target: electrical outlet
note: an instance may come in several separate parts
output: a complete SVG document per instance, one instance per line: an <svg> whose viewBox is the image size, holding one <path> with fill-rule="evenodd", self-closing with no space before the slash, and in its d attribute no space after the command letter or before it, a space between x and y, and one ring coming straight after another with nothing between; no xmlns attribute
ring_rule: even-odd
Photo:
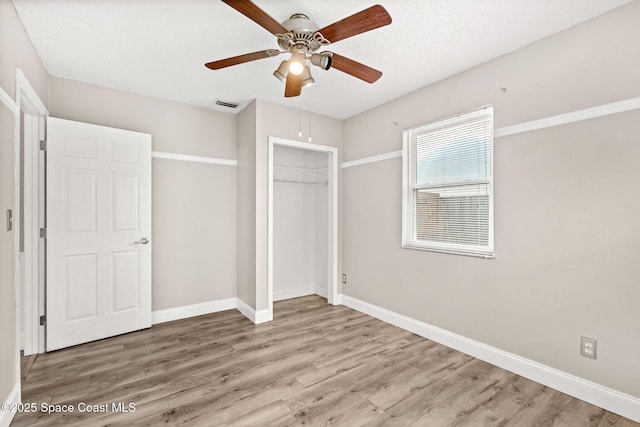
<svg viewBox="0 0 640 427"><path fill-rule="evenodd" d="M594 359L597 359L597 340L595 339L582 336L581 341L580 354L583 356Z"/></svg>
<svg viewBox="0 0 640 427"><path fill-rule="evenodd" d="M342 274L342 284L347 284L347 276L346 274Z"/></svg>

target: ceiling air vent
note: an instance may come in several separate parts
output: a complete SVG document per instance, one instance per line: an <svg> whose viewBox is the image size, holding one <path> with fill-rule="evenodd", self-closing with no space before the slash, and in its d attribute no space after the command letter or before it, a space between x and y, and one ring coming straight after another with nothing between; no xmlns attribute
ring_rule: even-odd
<svg viewBox="0 0 640 427"><path fill-rule="evenodd" d="M240 104L239 103L217 99L215 103L216 105L233 109L237 108Z"/></svg>

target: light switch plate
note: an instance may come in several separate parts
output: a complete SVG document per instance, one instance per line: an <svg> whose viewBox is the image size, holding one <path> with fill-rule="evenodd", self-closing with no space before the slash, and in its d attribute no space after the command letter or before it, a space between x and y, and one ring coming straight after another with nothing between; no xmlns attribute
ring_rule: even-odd
<svg viewBox="0 0 640 427"><path fill-rule="evenodd" d="M12 211L11 209L7 209L6 212L6 227L7 231L11 231L13 227L13 216Z"/></svg>

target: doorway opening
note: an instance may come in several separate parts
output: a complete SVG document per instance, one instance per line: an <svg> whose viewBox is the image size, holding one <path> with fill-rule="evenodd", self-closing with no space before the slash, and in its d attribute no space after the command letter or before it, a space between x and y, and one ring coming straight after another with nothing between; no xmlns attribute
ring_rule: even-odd
<svg viewBox="0 0 640 427"><path fill-rule="evenodd" d="M273 302L309 295L318 295L327 299L329 304L337 304L337 148L321 145L269 137L269 174L268 255L268 310L273 317Z"/></svg>

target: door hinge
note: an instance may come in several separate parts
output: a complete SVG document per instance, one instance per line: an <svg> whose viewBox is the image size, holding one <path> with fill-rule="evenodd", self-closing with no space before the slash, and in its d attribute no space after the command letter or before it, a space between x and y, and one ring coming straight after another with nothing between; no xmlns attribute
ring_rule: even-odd
<svg viewBox="0 0 640 427"><path fill-rule="evenodd" d="M41 315L39 319L39 322L40 326L44 326L46 323L46 317L45 315Z"/></svg>
<svg viewBox="0 0 640 427"><path fill-rule="evenodd" d="M47 140L40 140L40 146L39 146L41 151L47 151Z"/></svg>
<svg viewBox="0 0 640 427"><path fill-rule="evenodd" d="M39 234L40 238L47 238L47 229L45 228L40 228L40 230Z"/></svg>

